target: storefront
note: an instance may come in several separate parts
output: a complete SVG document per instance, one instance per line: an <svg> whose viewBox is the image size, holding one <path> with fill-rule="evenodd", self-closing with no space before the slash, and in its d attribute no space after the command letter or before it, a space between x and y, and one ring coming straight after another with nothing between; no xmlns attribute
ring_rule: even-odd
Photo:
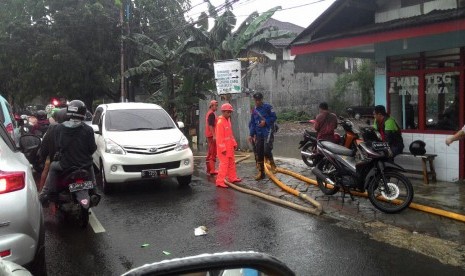
<svg viewBox="0 0 465 276"><path fill-rule="evenodd" d="M364 6L351 1L338 0L331 7L291 43L291 54L321 54L326 55L371 58L376 61L375 76L375 104L384 104L402 129L402 133L406 147L414 140L422 140L427 144L426 152L437 154L435 162L437 178L444 181L456 181L465 177L465 148L463 142L455 143L448 147L445 143L446 136L453 134L465 124L465 7L456 2L454 7L451 1L411 1L408 5L402 0L380 1L370 6L367 0ZM400 157L396 160L407 169L420 169L421 163L406 157ZM352 19L350 15L358 14L364 18L373 18L373 23L366 19ZM447 2L448 6L442 11L439 6ZM403 18L386 18L393 15L398 16L403 14ZM344 22L343 32L334 26L340 26Z"/></svg>

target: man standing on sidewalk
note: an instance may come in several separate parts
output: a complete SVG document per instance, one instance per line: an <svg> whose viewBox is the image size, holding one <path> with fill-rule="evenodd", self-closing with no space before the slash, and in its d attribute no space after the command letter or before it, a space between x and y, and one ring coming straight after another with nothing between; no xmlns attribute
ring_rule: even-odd
<svg viewBox="0 0 465 276"><path fill-rule="evenodd" d="M338 121L337 117L334 113L330 113L328 105L325 101L319 104L319 114L316 118L314 127L317 132L317 140L326 140L331 141L335 143L338 143L335 138L335 130L338 125Z"/></svg>
<svg viewBox="0 0 465 276"><path fill-rule="evenodd" d="M217 120L215 112L216 112L218 107L218 103L215 99L210 102L208 113L207 111L206 116L205 132L207 140L207 144L208 148L206 160L206 168L207 174L211 175L215 175L218 173L215 168L217 153L216 141L215 132L216 120Z"/></svg>
<svg viewBox="0 0 465 276"><path fill-rule="evenodd" d="M270 163L272 172L276 174L276 166L273 157L272 152L274 137L274 128L277 117L275 113L272 109L273 107L269 104L263 102L263 93L258 92L253 95L255 102L255 107L252 112L249 124L249 141L253 146L256 158L256 166L258 170L258 174L255 176L255 180L257 181L265 178L264 162L266 157Z"/></svg>
<svg viewBox="0 0 465 276"><path fill-rule="evenodd" d="M234 156L237 145L236 141L234 137L230 120L231 114L233 112L233 108L231 104L226 103L221 106L222 115L218 117L216 127L216 131L217 153L220 162L218 175L216 181L216 187L222 187L226 188L228 187L224 182L225 178L228 177L228 180L233 183L236 183L242 181L237 176L235 160Z"/></svg>

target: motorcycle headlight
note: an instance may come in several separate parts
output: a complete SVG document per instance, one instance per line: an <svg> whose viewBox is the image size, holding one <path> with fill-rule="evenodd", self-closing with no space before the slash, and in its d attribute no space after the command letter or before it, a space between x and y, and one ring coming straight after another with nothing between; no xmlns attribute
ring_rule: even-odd
<svg viewBox="0 0 465 276"><path fill-rule="evenodd" d="M126 154L125 150L119 145L110 139L106 138L108 139L105 139L105 151L106 153L117 154Z"/></svg>
<svg viewBox="0 0 465 276"><path fill-rule="evenodd" d="M182 137L178 143L177 144L175 150L178 151L184 150L189 148L189 143L188 139L184 136L182 136Z"/></svg>

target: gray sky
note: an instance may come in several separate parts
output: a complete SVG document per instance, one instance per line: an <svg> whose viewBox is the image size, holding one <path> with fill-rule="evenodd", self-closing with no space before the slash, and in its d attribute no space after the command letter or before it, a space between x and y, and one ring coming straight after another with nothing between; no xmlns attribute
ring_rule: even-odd
<svg viewBox="0 0 465 276"><path fill-rule="evenodd" d="M283 10L275 13L273 17L274 19L285 22L289 22L306 28L312 22L336 0L240 0L233 5L233 12L237 18L236 26L239 26L244 19L250 14L255 11L261 13L276 6L281 6ZM201 12L207 10L207 4L196 5L205 1L201 0L191 0L192 6L196 6L188 13L188 17L192 17L194 20L198 19ZM216 7L224 3L224 0L211 0L211 3Z"/></svg>

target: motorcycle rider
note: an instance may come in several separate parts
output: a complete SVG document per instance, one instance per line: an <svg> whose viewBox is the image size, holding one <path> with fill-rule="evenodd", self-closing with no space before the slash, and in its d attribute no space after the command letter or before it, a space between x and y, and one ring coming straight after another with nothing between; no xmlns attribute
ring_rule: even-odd
<svg viewBox="0 0 465 276"><path fill-rule="evenodd" d="M94 136L93 129L83 122L87 109L84 103L79 100L72 100L66 108L68 120L56 126L54 137L54 143L56 147L56 153L51 163L49 172L43 188L38 198L45 207L48 202L50 193L55 192L56 183L61 173L73 167L83 168L87 168L95 184L95 176L93 170L93 163L92 154L96 151L97 147Z"/></svg>
<svg viewBox="0 0 465 276"><path fill-rule="evenodd" d="M258 92L253 95L255 102L255 107L252 112L249 124L249 141L253 146L256 159L256 166L258 170L258 174L254 177L257 181L265 178L265 173L264 166L265 158L269 160L272 172L276 174L276 167L272 153L274 137L274 128L277 117L271 105L263 102L263 93Z"/></svg>
<svg viewBox="0 0 465 276"><path fill-rule="evenodd" d="M54 141L55 136L55 132L57 125L63 123L66 119L67 108L62 109L56 109L56 111L52 111L51 117L48 119L53 119L53 121L50 125L42 140L39 156L40 160L40 164L42 164L44 169L43 169L40 180L37 187L40 192L45 183L49 170L51 161L52 161L54 156L56 152L56 149Z"/></svg>
<svg viewBox="0 0 465 276"><path fill-rule="evenodd" d="M396 121L391 117L389 115L386 111L385 107L382 105L376 105L374 111L374 119L375 119L373 127L380 132L383 142L388 142L394 157L399 154L403 152L404 145L400 127L398 125Z"/></svg>
<svg viewBox="0 0 465 276"><path fill-rule="evenodd" d="M35 117L37 118L37 123L34 125L33 125L31 133L38 136L43 137L43 136L46 132L50 124L50 121L48 120L46 111L42 110L40 110L35 113Z"/></svg>

